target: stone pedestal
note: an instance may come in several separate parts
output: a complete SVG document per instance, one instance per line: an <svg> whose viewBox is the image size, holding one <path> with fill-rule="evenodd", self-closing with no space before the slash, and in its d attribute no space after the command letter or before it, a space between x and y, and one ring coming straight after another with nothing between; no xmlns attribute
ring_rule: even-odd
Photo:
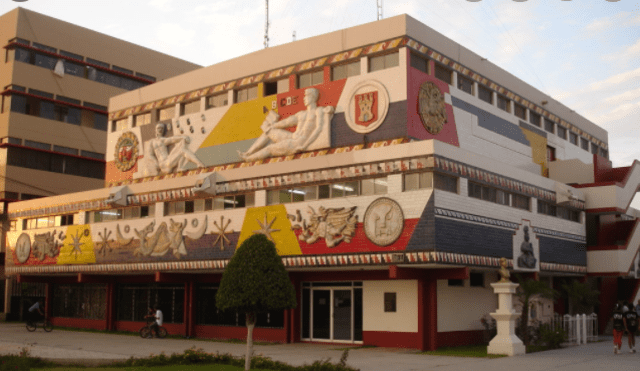
<svg viewBox="0 0 640 371"><path fill-rule="evenodd" d="M494 293L498 294L499 303L497 311L489 314L496 320L497 326L497 335L489 342L488 351L489 354L499 354L512 356L526 353L526 349L523 343L515 334L515 320L520 317L520 313L516 313L513 307L513 297L519 285L511 282L499 282L490 284L494 289Z"/></svg>

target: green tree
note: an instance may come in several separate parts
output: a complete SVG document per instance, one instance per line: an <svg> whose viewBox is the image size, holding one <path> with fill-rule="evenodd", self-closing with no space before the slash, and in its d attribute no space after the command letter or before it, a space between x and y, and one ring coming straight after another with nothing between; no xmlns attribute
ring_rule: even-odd
<svg viewBox="0 0 640 371"><path fill-rule="evenodd" d="M552 299L560 294L556 290L552 289L546 282L531 279L525 280L519 275L516 276L519 284L516 294L522 306L522 310L520 322L520 332L524 338L522 340L525 345L529 345L529 333L528 329L529 325L528 320L531 301L534 297L539 297Z"/></svg>
<svg viewBox="0 0 640 371"><path fill-rule="evenodd" d="M570 300L571 306L571 315L586 313L592 310L594 306L598 305L600 303L598 299L600 292L591 288L591 286L587 283L582 283L576 280L572 280L568 283L565 283L561 286L562 290L566 292L567 296Z"/></svg>
<svg viewBox="0 0 640 371"><path fill-rule="evenodd" d="M255 234L243 242L233 256L223 274L216 297L216 303L218 308L223 311L230 310L245 313L247 329L247 350L245 358L245 370L249 370L251 357L253 350L253 332L257 313L295 308L296 304L295 290L273 243L261 234Z"/></svg>

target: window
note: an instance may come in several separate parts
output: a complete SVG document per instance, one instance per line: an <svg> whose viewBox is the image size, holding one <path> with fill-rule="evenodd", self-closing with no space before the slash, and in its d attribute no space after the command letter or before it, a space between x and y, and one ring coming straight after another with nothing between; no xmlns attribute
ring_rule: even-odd
<svg viewBox="0 0 640 371"><path fill-rule="evenodd" d="M513 207L525 210L530 210L530 197L525 196L516 194L513 194L512 197L513 200L512 205Z"/></svg>
<svg viewBox="0 0 640 371"><path fill-rule="evenodd" d="M579 211L563 207L558 207L557 210L557 216L563 219L568 220L575 222L580 223L580 216L581 212Z"/></svg>
<svg viewBox="0 0 640 371"><path fill-rule="evenodd" d="M379 178L366 179L361 181L361 195L373 195L386 194L388 188L387 181L387 177L377 177Z"/></svg>
<svg viewBox="0 0 640 371"><path fill-rule="evenodd" d="M369 60L369 72L373 72L394 67L399 66L399 52L394 52L394 53L372 57Z"/></svg>
<svg viewBox="0 0 640 371"><path fill-rule="evenodd" d="M147 313L149 307L158 306L163 313L164 322L169 323L182 323L184 312L184 285L174 284L123 284L117 285L116 294L117 306L116 320L121 321L144 321L144 317Z"/></svg>
<svg viewBox="0 0 640 371"><path fill-rule="evenodd" d="M410 66L421 71L425 73L429 74L429 64L428 60L422 57L415 54L411 53L410 58Z"/></svg>
<svg viewBox="0 0 640 371"><path fill-rule="evenodd" d="M437 189L446 191L454 193L457 193L457 184L458 178L453 176L446 175L438 173L434 173L434 188Z"/></svg>
<svg viewBox="0 0 640 371"><path fill-rule="evenodd" d="M252 86L254 87L243 88L245 89L240 89L236 91L236 103L244 102L249 100L256 99L258 96L258 90L257 86Z"/></svg>
<svg viewBox="0 0 640 371"><path fill-rule="evenodd" d="M298 82L299 88L305 88L310 86L317 85L322 83L324 79L324 73L323 69L318 71L311 72L300 74L298 77Z"/></svg>
<svg viewBox="0 0 640 371"><path fill-rule="evenodd" d="M594 143L591 143L591 153L594 154L598 154L599 147Z"/></svg>
<svg viewBox="0 0 640 371"><path fill-rule="evenodd" d="M498 94L497 99L497 107L507 112L510 112L510 100L507 98L503 96Z"/></svg>
<svg viewBox="0 0 640 371"><path fill-rule="evenodd" d="M396 312L396 298L397 296L395 292L385 292L384 295L384 312Z"/></svg>
<svg viewBox="0 0 640 371"><path fill-rule="evenodd" d="M189 102L183 103L181 105L181 115L186 115L196 113L200 111L200 99Z"/></svg>
<svg viewBox="0 0 640 371"><path fill-rule="evenodd" d="M552 121L545 118L544 121L544 126L545 130L551 133L554 133L555 131L555 123Z"/></svg>
<svg viewBox="0 0 640 371"><path fill-rule="evenodd" d="M361 65L360 60L351 63L333 66L331 70L331 75L332 81L343 79L354 76L360 75Z"/></svg>
<svg viewBox="0 0 640 371"><path fill-rule="evenodd" d="M289 91L290 84L289 82L289 78L285 78L277 81L277 93L284 93Z"/></svg>
<svg viewBox="0 0 640 371"><path fill-rule="evenodd" d="M463 91L471 95L475 94L474 93L473 90L473 86L474 84L472 80L465 77L460 74L458 74L458 89Z"/></svg>
<svg viewBox="0 0 640 371"><path fill-rule="evenodd" d="M55 145L53 147L53 151L67 154L74 155L78 155L78 149L77 149L66 147Z"/></svg>
<svg viewBox="0 0 640 371"><path fill-rule="evenodd" d="M137 72L136 71L135 76L154 82L156 81L156 78L152 76Z"/></svg>
<svg viewBox="0 0 640 371"><path fill-rule="evenodd" d="M540 115L537 113L530 110L529 115L529 122L534 125L540 127L541 127L541 115ZM545 129L546 127L546 122L545 124Z"/></svg>
<svg viewBox="0 0 640 371"><path fill-rule="evenodd" d="M35 148L49 151L50 149L51 151L51 145L49 144L35 141L27 140L25 138L24 145L27 147Z"/></svg>
<svg viewBox="0 0 640 371"><path fill-rule="evenodd" d="M104 160L105 159L105 155L100 153L93 152L91 151L81 150L81 156L100 160Z"/></svg>
<svg viewBox="0 0 640 371"><path fill-rule="evenodd" d="M526 111L525 107L516 103L514 103L514 115L524 120L526 119Z"/></svg>
<svg viewBox="0 0 640 371"><path fill-rule="evenodd" d="M587 151L589 151L589 141L586 139L581 137L580 140L581 144L581 148Z"/></svg>
<svg viewBox="0 0 640 371"><path fill-rule="evenodd" d="M151 123L151 112L141 114L137 115L134 116L133 127L138 127L146 125Z"/></svg>
<svg viewBox="0 0 640 371"><path fill-rule="evenodd" d="M52 309L54 317L78 318L91 319L105 319L107 296L107 286L104 284L88 284L53 284Z"/></svg>
<svg viewBox="0 0 640 371"><path fill-rule="evenodd" d="M570 132L569 135L570 133L569 139L570 137L570 143L571 143L577 146L578 144L578 137L576 133Z"/></svg>
<svg viewBox="0 0 640 371"><path fill-rule="evenodd" d="M404 191L409 191L428 188L433 188L433 172L422 172L420 173L416 173L404 174L403 181L404 179Z"/></svg>
<svg viewBox="0 0 640 371"><path fill-rule="evenodd" d="M24 148L11 147L7 149L7 165L65 174L98 179L104 179L105 169L105 164L104 162L70 156L63 154L46 152Z"/></svg>
<svg viewBox="0 0 640 371"><path fill-rule="evenodd" d="M112 122L112 132L126 130L128 126L128 118L123 118ZM150 113L149 115L149 120L150 118ZM134 119L135 121L135 116Z"/></svg>
<svg viewBox="0 0 640 371"><path fill-rule="evenodd" d="M295 202L300 202L314 200L364 195L387 194L387 177L381 177L356 181L343 182L331 184L324 184L316 186L301 186L288 189L267 190L267 205L271 205Z"/></svg>
<svg viewBox="0 0 640 371"><path fill-rule="evenodd" d="M608 151L602 148L600 148L600 156L607 158L608 156Z"/></svg>
<svg viewBox="0 0 640 371"><path fill-rule="evenodd" d="M436 78L450 85L452 84L452 70L444 66L437 63L435 65L435 74L434 74Z"/></svg>
<svg viewBox="0 0 640 371"><path fill-rule="evenodd" d="M490 90L484 87L485 86L478 85L478 95L479 99L486 102L490 104L493 104L493 92Z"/></svg>
<svg viewBox="0 0 640 371"><path fill-rule="evenodd" d="M559 125L557 125L557 131L556 129L557 136L565 140L567 139L567 132L566 128L563 127Z"/></svg>
<svg viewBox="0 0 640 371"><path fill-rule="evenodd" d="M448 279L448 286L453 287L464 287L464 280L460 279Z"/></svg>
<svg viewBox="0 0 640 371"><path fill-rule="evenodd" d="M484 280L484 273L480 272L470 272L469 278L470 280L470 287L485 287Z"/></svg>
<svg viewBox="0 0 640 371"><path fill-rule="evenodd" d="M45 216L23 220L23 229L32 229L54 227L62 226L73 225L74 218L74 214L67 214L65 215L49 216ZM23 200L30 199L22 197ZM39 196L34 198L39 198Z"/></svg>
<svg viewBox="0 0 640 371"><path fill-rule="evenodd" d="M468 184L468 193L469 197L480 199L487 201L509 206L509 193L497 188L492 187L469 181Z"/></svg>
<svg viewBox="0 0 640 371"><path fill-rule="evenodd" d="M175 105L171 106L158 110L158 121L170 120L174 118L175 116ZM150 122L150 116L149 118L149 124Z"/></svg>
<svg viewBox="0 0 640 371"><path fill-rule="evenodd" d="M537 200L537 213L552 216L556 216L556 212L557 212L556 206L549 203L541 200Z"/></svg>
<svg viewBox="0 0 640 371"><path fill-rule="evenodd" d="M547 162L555 161L556 159L556 150L554 147L548 146L547 147Z"/></svg>
<svg viewBox="0 0 640 371"><path fill-rule="evenodd" d="M207 97L206 100L206 108L208 109L212 108L225 106L228 105L228 93L224 93L215 95Z"/></svg>

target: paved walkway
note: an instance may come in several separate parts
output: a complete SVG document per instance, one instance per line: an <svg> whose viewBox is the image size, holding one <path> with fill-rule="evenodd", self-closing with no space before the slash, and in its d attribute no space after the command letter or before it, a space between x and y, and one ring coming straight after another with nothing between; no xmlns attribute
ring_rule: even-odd
<svg viewBox="0 0 640 371"><path fill-rule="evenodd" d="M425 370L452 371L541 370L593 370L620 369L629 370L636 369L640 363L640 354L629 354L626 345L622 346L625 353L614 355L611 337L602 342L519 356L491 359L434 356L419 354L414 350L379 348L369 348L355 349L349 353L348 364L363 371L384 371ZM181 352L194 346L209 352L229 353L239 356L244 356L245 344L183 339L142 339L136 336L98 333L76 332L56 330L47 334L40 328L33 333L27 332L23 324L13 323L0 323L0 354L17 354L24 348L28 348L31 355L56 360L91 360L95 362L111 360L123 360L132 357L144 357L152 354ZM328 358L337 362L346 346L338 345L297 344L267 345L255 345L255 353L294 365L298 365Z"/></svg>

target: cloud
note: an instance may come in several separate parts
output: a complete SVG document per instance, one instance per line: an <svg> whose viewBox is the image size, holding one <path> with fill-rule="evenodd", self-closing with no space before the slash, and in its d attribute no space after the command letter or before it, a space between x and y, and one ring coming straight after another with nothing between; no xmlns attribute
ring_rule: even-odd
<svg viewBox="0 0 640 371"><path fill-rule="evenodd" d="M595 91L604 89L608 88L624 83L628 82L633 79L637 79L640 78L640 68L636 68L638 69L623 72L612 76L604 80L599 81L592 83L588 86L589 91Z"/></svg>
<svg viewBox="0 0 640 371"><path fill-rule="evenodd" d="M148 5L159 10L163 12L169 12L173 11L173 7L172 6L173 0L149 0Z"/></svg>
<svg viewBox="0 0 640 371"><path fill-rule="evenodd" d="M157 26L156 32L156 36L160 44L164 45L173 46L184 46L189 45L193 43L196 35L196 30L185 29L181 26L177 24L169 23L163 23Z"/></svg>
<svg viewBox="0 0 640 371"><path fill-rule="evenodd" d="M583 28L586 33L585 36L590 37L609 31L613 29L617 29L625 27L629 27L640 24L640 15L632 12L621 12L612 16L597 19Z"/></svg>
<svg viewBox="0 0 640 371"><path fill-rule="evenodd" d="M632 90L613 96L606 98L605 102L612 105L618 105L623 103L632 101L640 98L640 88Z"/></svg>
<svg viewBox="0 0 640 371"><path fill-rule="evenodd" d="M635 43L631 45L624 48L620 51L616 53L610 54L603 56L603 59L606 61L622 63L625 63L631 60L635 61L636 59L640 58L640 37Z"/></svg>

